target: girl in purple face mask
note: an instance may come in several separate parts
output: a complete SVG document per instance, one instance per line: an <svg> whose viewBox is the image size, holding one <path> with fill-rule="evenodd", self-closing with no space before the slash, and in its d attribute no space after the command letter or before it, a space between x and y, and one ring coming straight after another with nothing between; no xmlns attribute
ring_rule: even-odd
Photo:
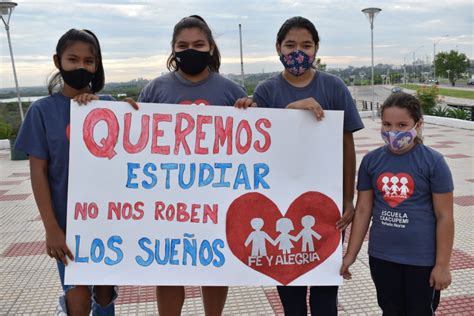
<svg viewBox="0 0 474 316"><path fill-rule="evenodd" d="M319 35L313 23L304 17L292 17L284 22L277 34L276 43L276 51L284 69L280 74L263 82L256 87L253 97L259 107L263 107L287 109L304 109L312 111L316 116L317 120L321 120L324 116L323 110L337 110L344 111L343 156L344 165L343 170L343 217L335 224L336 228L342 232L351 223L354 213L353 200L355 176L355 153L353 136L354 132L364 127L349 91L341 79L318 69L314 65L319 46ZM337 315L337 302L338 286L311 286L309 302L312 315ZM278 292L286 315L307 315L307 286L278 286ZM315 119L315 124L319 123Z"/></svg>
<svg viewBox="0 0 474 316"><path fill-rule="evenodd" d="M454 233L453 210L453 183L450 170L441 154L423 144L421 139L422 115L420 103L414 96L404 93L394 93L384 103L381 108L382 127L381 135L386 145L368 153L361 162L358 179L358 198L348 246L341 269L341 275L348 280L352 277L349 268L356 260L371 221L368 249L371 275L376 288L378 304L385 315L434 315L440 299L440 290L446 289L451 283L449 264L453 245Z"/></svg>

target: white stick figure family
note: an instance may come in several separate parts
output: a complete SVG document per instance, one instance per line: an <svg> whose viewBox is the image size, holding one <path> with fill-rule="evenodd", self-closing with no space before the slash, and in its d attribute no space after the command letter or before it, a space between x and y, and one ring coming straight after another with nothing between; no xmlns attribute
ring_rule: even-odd
<svg viewBox="0 0 474 316"><path fill-rule="evenodd" d="M312 229L316 221L314 217L310 215L302 216L301 223L303 228L295 237L289 233L294 229L293 222L287 218L281 218L276 221L276 231L280 233L274 241L265 231L261 231L264 225L264 220L261 218L253 218L250 223L254 231L251 232L244 243L245 247L247 247L252 244L251 256L267 256L266 245L266 241L275 246L278 245L278 249L284 254L290 254L294 245L292 243L302 239L302 252L314 252L314 245L313 238L319 240L323 237Z"/></svg>
<svg viewBox="0 0 474 316"><path fill-rule="evenodd" d="M406 198L408 194L410 191L409 187L407 185L409 180L405 177L401 177L400 179L396 176L392 176L390 179L387 175L382 178L383 187L382 185L382 190L384 193L384 197L399 197ZM402 183L399 187L398 183ZM390 181L391 185L388 185Z"/></svg>

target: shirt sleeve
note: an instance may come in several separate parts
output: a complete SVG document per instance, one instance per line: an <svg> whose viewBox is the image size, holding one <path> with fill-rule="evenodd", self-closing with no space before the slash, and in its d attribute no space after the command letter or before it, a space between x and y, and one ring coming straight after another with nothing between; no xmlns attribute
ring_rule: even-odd
<svg viewBox="0 0 474 316"><path fill-rule="evenodd" d="M433 193L444 193L453 192L454 188L452 175L448 165L445 160L441 155L433 165L431 170L430 183L430 188Z"/></svg>
<svg viewBox="0 0 474 316"><path fill-rule="evenodd" d="M368 169L368 160L367 156L365 156L362 161L359 167L358 175L357 180L357 190L360 191L364 191L371 190L372 188L371 178Z"/></svg>
<svg viewBox="0 0 474 316"><path fill-rule="evenodd" d="M147 89L148 85L144 87L141 91L138 97L137 102L148 102L147 91Z"/></svg>
<svg viewBox="0 0 474 316"><path fill-rule="evenodd" d="M339 90L340 91L339 96L339 100L344 106L344 132L355 132L359 130L364 128L362 121L353 99L349 91L343 82L341 80L340 84L341 86Z"/></svg>
<svg viewBox="0 0 474 316"><path fill-rule="evenodd" d="M238 98L248 97L248 95L245 89L245 88L240 85L238 85L238 94L237 92Z"/></svg>
<svg viewBox="0 0 474 316"><path fill-rule="evenodd" d="M256 102L258 107L269 108L270 108L269 101L267 97L266 99L267 92L263 85L261 85L261 84L257 86L254 92L253 97L254 102Z"/></svg>
<svg viewBox="0 0 474 316"><path fill-rule="evenodd" d="M47 143L46 130L43 115L39 106L32 105L28 111L15 143L15 149L22 151L29 155L45 160L50 160L48 141Z"/></svg>

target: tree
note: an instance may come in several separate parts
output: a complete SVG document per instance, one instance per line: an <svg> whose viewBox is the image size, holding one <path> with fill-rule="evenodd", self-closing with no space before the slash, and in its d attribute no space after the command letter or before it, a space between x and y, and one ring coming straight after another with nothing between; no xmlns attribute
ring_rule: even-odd
<svg viewBox="0 0 474 316"><path fill-rule="evenodd" d="M390 72L390 81L393 85L393 83L397 83L401 82L401 80L402 76L400 72Z"/></svg>
<svg viewBox="0 0 474 316"><path fill-rule="evenodd" d="M321 59L320 58L316 58L315 63L316 68L320 70L324 71L326 70L326 66L328 65L321 63Z"/></svg>
<svg viewBox="0 0 474 316"><path fill-rule="evenodd" d="M460 78L469 68L470 64L469 60L465 54L452 50L449 52L441 52L436 55L435 61L436 69L436 73L443 76L446 76L454 87L456 80Z"/></svg>

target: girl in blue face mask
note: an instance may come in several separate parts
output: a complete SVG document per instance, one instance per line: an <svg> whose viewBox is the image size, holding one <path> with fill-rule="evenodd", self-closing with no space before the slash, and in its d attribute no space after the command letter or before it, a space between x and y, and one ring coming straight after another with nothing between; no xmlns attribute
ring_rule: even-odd
<svg viewBox="0 0 474 316"><path fill-rule="evenodd" d="M349 91L341 79L318 69L314 66L319 46L319 35L314 25L308 19L301 17L294 17L285 21L278 32L276 40L276 50L279 58L284 68L282 72L258 85L253 96L259 107L267 107L287 109L306 109L314 112L317 119L322 119L324 115L323 110L344 110L343 158L344 162L343 171L343 216L336 224L336 228L342 232L351 221L354 213L353 201L355 174L355 151L352 133L364 127ZM336 315L338 286L310 286L310 301L311 315ZM278 291L286 315L307 315L307 286L279 286Z"/></svg>
<svg viewBox="0 0 474 316"><path fill-rule="evenodd" d="M384 103L381 108L382 127L381 135L386 145L371 152L363 158L358 174L358 199L348 247L341 269L341 275L348 280L352 277L349 268L354 262L359 252L371 220L369 247L369 262L372 278L376 287L378 303L385 315L433 315L439 302L441 290L447 289L451 282L449 265L453 244L454 233L453 212L453 183L450 170L441 154L423 144L421 139L422 115L420 103L414 96L404 93L394 93Z"/></svg>

